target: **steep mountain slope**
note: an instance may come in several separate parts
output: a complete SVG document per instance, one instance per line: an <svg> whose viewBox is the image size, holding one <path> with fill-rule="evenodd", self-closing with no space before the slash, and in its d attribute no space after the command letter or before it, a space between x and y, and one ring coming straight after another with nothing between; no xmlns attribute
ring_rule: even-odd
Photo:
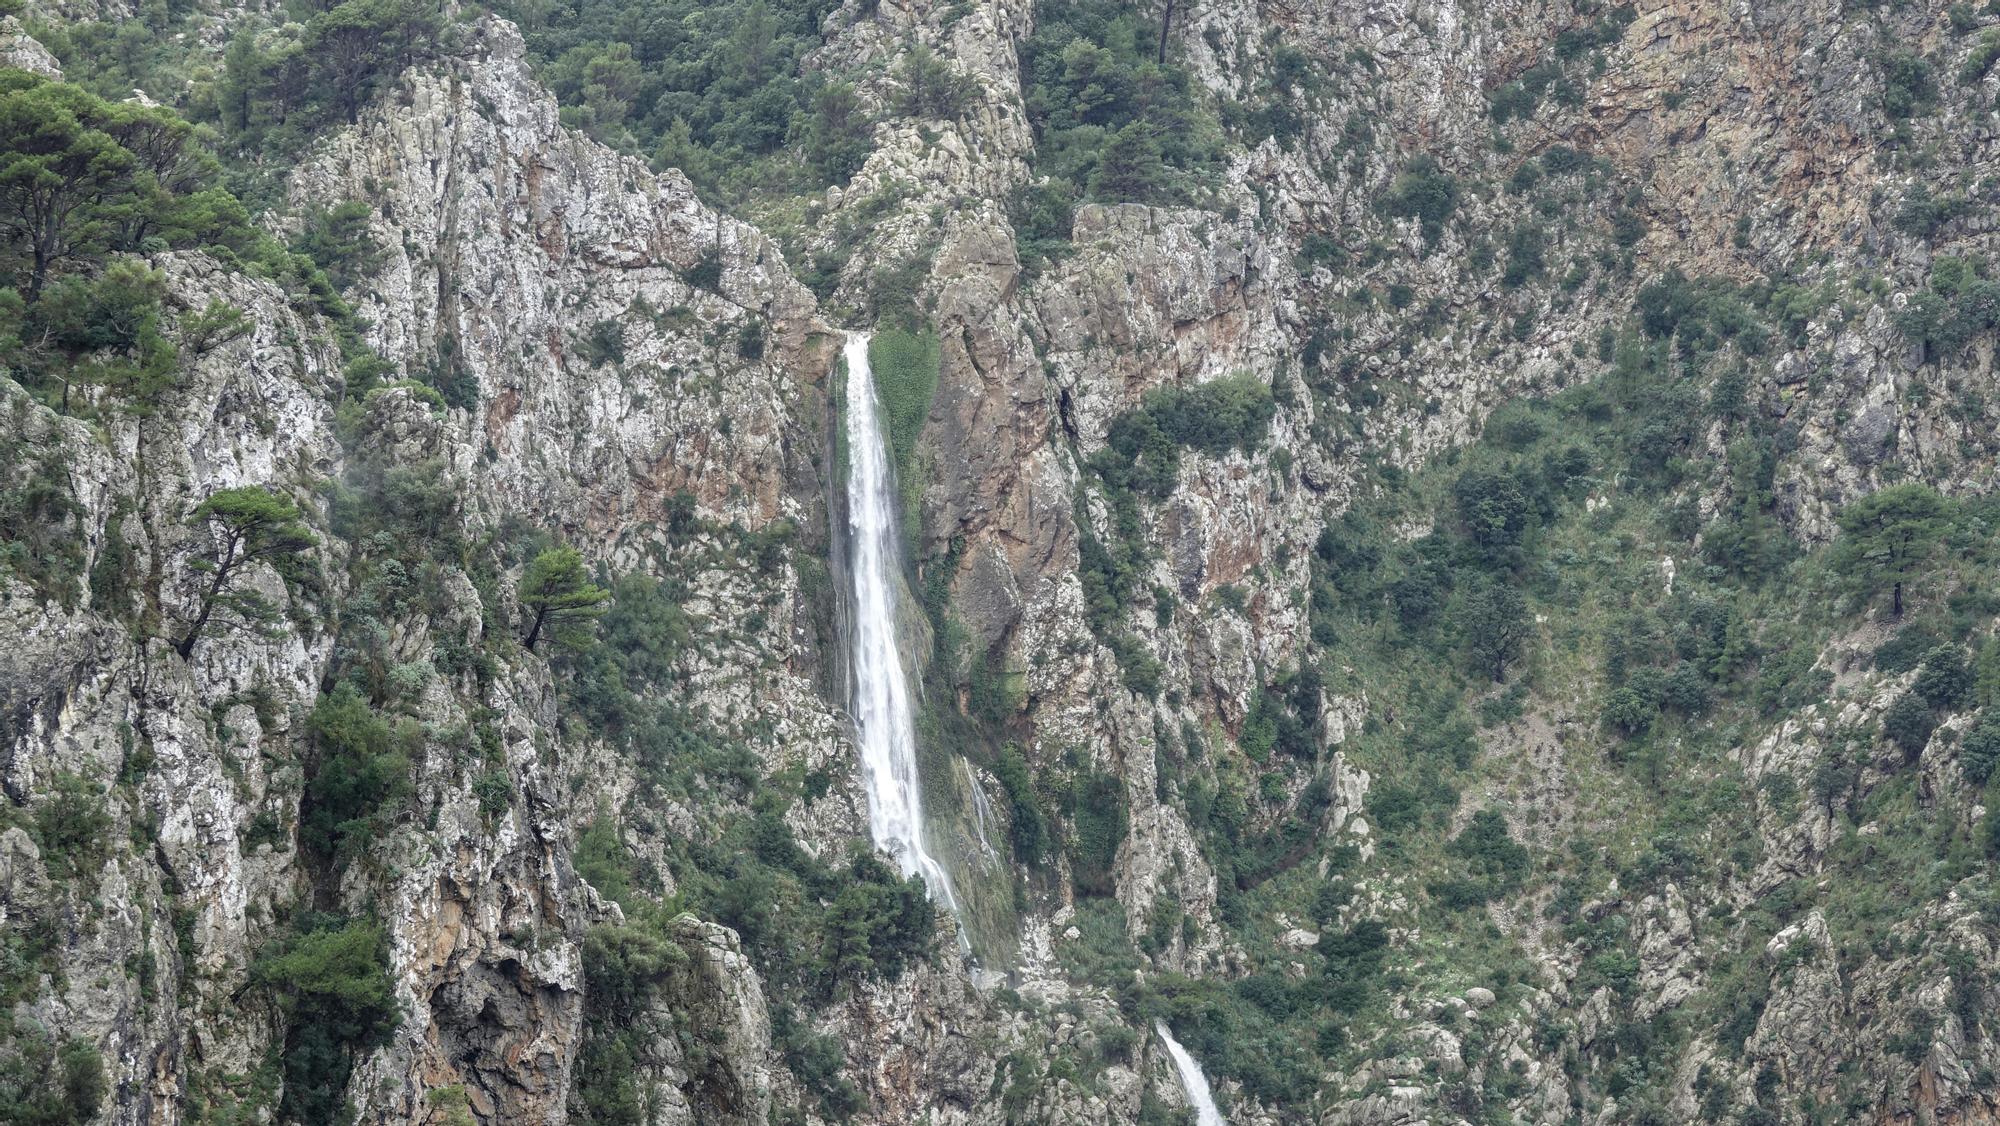
<svg viewBox="0 0 2000 1126"><path fill-rule="evenodd" d="M60 81L4 90L14 122L44 123L51 90L147 94L213 126L214 168L163 164L38 284L24 234L8 235L0 562L6 806L0 808L0 1116L39 1122L1159 1122L1190 1114L1159 1020L1201 1061L1231 1122L1980 1122L1996 1119L1994 830L1983 791L2000 749L1992 384L1997 284L1986 276L2000 16L1950 7L1220 4L686 5L461 11L353 0L323 12L31 10L3 60ZM870 330L908 524L909 640L931 840L968 905L954 921L874 854L845 701L840 330ZM136 152L147 136L89 105ZM239 567L231 545L286 545Z"/></svg>

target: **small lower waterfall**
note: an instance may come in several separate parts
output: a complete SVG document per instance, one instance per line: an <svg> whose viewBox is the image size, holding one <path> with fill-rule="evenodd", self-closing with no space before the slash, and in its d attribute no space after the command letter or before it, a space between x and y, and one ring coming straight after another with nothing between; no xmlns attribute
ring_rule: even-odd
<svg viewBox="0 0 2000 1126"><path fill-rule="evenodd" d="M1156 1032L1161 1038L1172 1060L1189 1101L1195 1112L1198 1126L1227 1126L1226 1120L1216 1106L1208 1083L1199 1065L1174 1037L1164 1021L1156 1021Z"/></svg>
<svg viewBox="0 0 2000 1126"><path fill-rule="evenodd" d="M959 763L971 796L975 832L983 863L990 866L1000 863L999 855L989 839L987 829L993 818L992 808L976 774L969 763L961 757Z"/></svg>
<svg viewBox="0 0 2000 1126"><path fill-rule="evenodd" d="M899 645L900 534L896 485L872 379L866 333L848 333L844 349L847 367L848 502L851 586L851 708L856 725L874 842L896 859L905 875L922 875L933 897L959 916L960 908L946 871L926 849L914 725L913 695Z"/></svg>

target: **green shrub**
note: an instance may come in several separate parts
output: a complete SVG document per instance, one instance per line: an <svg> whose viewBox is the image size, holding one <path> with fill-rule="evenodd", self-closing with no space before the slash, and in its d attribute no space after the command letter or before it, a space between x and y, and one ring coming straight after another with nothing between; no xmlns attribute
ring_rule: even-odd
<svg viewBox="0 0 2000 1126"><path fill-rule="evenodd" d="M1160 29L1151 14L1113 0L1042 0L1036 6L1033 32L1018 48L1027 113L1036 136L1036 173L1087 186L1090 195L1102 200L1172 203L1191 199L1206 168L1220 152L1220 131L1204 103L1202 88L1182 66L1160 55Z"/></svg>
<svg viewBox="0 0 2000 1126"><path fill-rule="evenodd" d="M285 1038L281 1061L285 1080L280 1114L292 1122L333 1122L347 1116L345 1091L352 1068L362 1053L385 1044L401 1015L395 998L389 964L386 931L376 922L317 915L306 917L292 934L266 946L251 968L251 982L274 997L285 1020Z"/></svg>
<svg viewBox="0 0 2000 1126"><path fill-rule="evenodd" d="M1047 821L1033 786L1032 778L1025 760L1017 747L1010 744L1002 748L993 769L1010 801L1010 832L1015 861L1032 869L1040 866L1049 842Z"/></svg>
<svg viewBox="0 0 2000 1126"><path fill-rule="evenodd" d="M1974 673L1967 663L1963 651L1958 645L1943 645L1930 650L1922 660L1912 684L1913 691L1933 707L1945 712L1955 711L1969 699L1974 685Z"/></svg>
<svg viewBox="0 0 2000 1126"><path fill-rule="evenodd" d="M2000 715L1982 714L1963 737L1960 750L1960 765L1967 778L1975 784L1983 784L1993 775L1996 764L2000 764Z"/></svg>
<svg viewBox="0 0 2000 1126"><path fill-rule="evenodd" d="M1928 112L1935 107L1938 93L1931 67L1922 57L1910 51L1898 51L1885 56L1880 63L1883 74L1882 108L1891 121L1905 119Z"/></svg>
<svg viewBox="0 0 2000 1126"><path fill-rule="evenodd" d="M1907 759L1914 760L1926 747L1937 725L1937 717L1929 704L1914 692L1906 692L1899 695L1884 713L1882 721L1882 731L1884 738L1904 752Z"/></svg>
<svg viewBox="0 0 2000 1126"><path fill-rule="evenodd" d="M300 843L305 849L329 860L347 860L361 852L412 792L411 756L421 748L422 736L414 724L394 725L373 710L351 683L343 682L319 700L307 722L314 746L300 813Z"/></svg>
<svg viewBox="0 0 2000 1126"><path fill-rule="evenodd" d="M101 1055L90 1042L64 1035L57 1039L19 1016L0 1021L0 1121L20 1126L86 1126L94 1120L108 1092Z"/></svg>
<svg viewBox="0 0 2000 1126"><path fill-rule="evenodd" d="M1416 157L1398 178L1382 202L1383 209L1390 215L1417 219L1426 238L1436 240L1455 208L1460 195L1460 188L1454 177L1440 169L1430 156Z"/></svg>

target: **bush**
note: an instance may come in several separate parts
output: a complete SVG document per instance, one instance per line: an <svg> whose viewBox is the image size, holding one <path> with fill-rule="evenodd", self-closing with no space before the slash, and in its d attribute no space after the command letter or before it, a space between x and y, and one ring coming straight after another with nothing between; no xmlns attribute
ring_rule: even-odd
<svg viewBox="0 0 2000 1126"><path fill-rule="evenodd" d="M1929 111L1935 107L1938 93L1931 67L1921 56L1909 51L1899 51L1886 56L1880 63L1883 74L1883 111L1892 120L1906 119Z"/></svg>
<svg viewBox="0 0 2000 1126"><path fill-rule="evenodd" d="M82 777L68 773L57 775L50 793L35 805L33 826L35 842L42 851L50 876L58 880L81 880L92 887L107 854L112 825L102 788Z"/></svg>
<svg viewBox="0 0 2000 1126"><path fill-rule="evenodd" d="M332 1122L346 1118L346 1083L360 1054L386 1043L400 1017L389 968L386 931L375 922L309 915L292 935L265 948L251 969L251 983L275 996L287 1026L281 1063L285 1081L280 1113L289 1121Z"/></svg>
<svg viewBox="0 0 2000 1126"><path fill-rule="evenodd" d="M1044 0L1036 5L1033 33L1018 48L1027 113L1036 136L1036 173L1086 186L1093 198L1169 204L1191 199L1201 173L1220 151L1220 130L1204 103L1202 87L1178 63L1158 58L1159 27L1150 14L1114 0Z"/></svg>
<svg viewBox="0 0 2000 1126"><path fill-rule="evenodd" d="M1436 240L1457 205L1460 189L1455 178L1439 169L1434 160L1427 156L1419 156L1412 161L1383 199L1383 208L1390 215L1417 219L1426 238Z"/></svg>
<svg viewBox="0 0 2000 1126"><path fill-rule="evenodd" d="M1947 713L1957 710L1969 697L1974 686L1974 675L1961 648L1956 645L1943 645L1932 649L1923 658L1912 684L1913 691L1933 707Z"/></svg>
<svg viewBox="0 0 2000 1126"><path fill-rule="evenodd" d="M394 810L411 794L411 755L421 747L421 732L412 724L397 727L375 712L351 683L342 683L318 702L307 722L314 749L300 811L300 844L327 860L345 860L362 851Z"/></svg>
<svg viewBox="0 0 2000 1126"><path fill-rule="evenodd" d="M64 1035L59 1040L18 1017L12 1027L0 1021L0 1121L19 1126L86 1126L94 1120L108 1091L101 1055L90 1042Z"/></svg>
<svg viewBox="0 0 2000 1126"><path fill-rule="evenodd" d="M1930 705L1914 692L1905 692L1897 697L1883 715L1882 735L1905 753L1906 759L1913 760L1925 749L1937 725L1937 718Z"/></svg>
<svg viewBox="0 0 2000 1126"><path fill-rule="evenodd" d="M1629 737L1638 735L1648 730L1658 714L1657 705L1628 684L1617 689L1607 697L1603 710L1603 720L1606 725Z"/></svg>
<svg viewBox="0 0 2000 1126"><path fill-rule="evenodd" d="M1984 784L1993 775L1996 764L2000 764L2000 715L1983 714L1966 733L1960 747L1960 766L1967 778L1976 784Z"/></svg>

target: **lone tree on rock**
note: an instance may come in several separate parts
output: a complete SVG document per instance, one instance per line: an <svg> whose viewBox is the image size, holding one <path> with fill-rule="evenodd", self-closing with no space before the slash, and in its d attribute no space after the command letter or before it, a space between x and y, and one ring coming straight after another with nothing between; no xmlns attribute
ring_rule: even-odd
<svg viewBox="0 0 2000 1126"><path fill-rule="evenodd" d="M301 556L319 543L302 522L299 509L288 497L258 485L224 490L209 497L190 516L189 523L208 533L210 550L190 561L190 568L208 577L201 592L197 611L175 648L185 660L217 612L225 611L245 624L260 625L277 616L269 601L255 591L235 589L246 568L257 562L269 562L290 586L303 572Z"/></svg>
<svg viewBox="0 0 2000 1126"><path fill-rule="evenodd" d="M565 649L584 648L590 641L589 626L605 612L610 592L591 583L580 554L573 548L563 547L540 552L530 564L520 586L519 599L528 623L522 645L531 652L545 634Z"/></svg>
<svg viewBox="0 0 2000 1126"><path fill-rule="evenodd" d="M1837 517L1842 534L1835 553L1836 566L1860 582L1865 592L1872 594L1887 584L1892 590L1892 617L1899 618L1903 615L1905 584L1929 561L1950 523L1950 503L1927 485L1911 482L1883 488L1849 505Z"/></svg>

